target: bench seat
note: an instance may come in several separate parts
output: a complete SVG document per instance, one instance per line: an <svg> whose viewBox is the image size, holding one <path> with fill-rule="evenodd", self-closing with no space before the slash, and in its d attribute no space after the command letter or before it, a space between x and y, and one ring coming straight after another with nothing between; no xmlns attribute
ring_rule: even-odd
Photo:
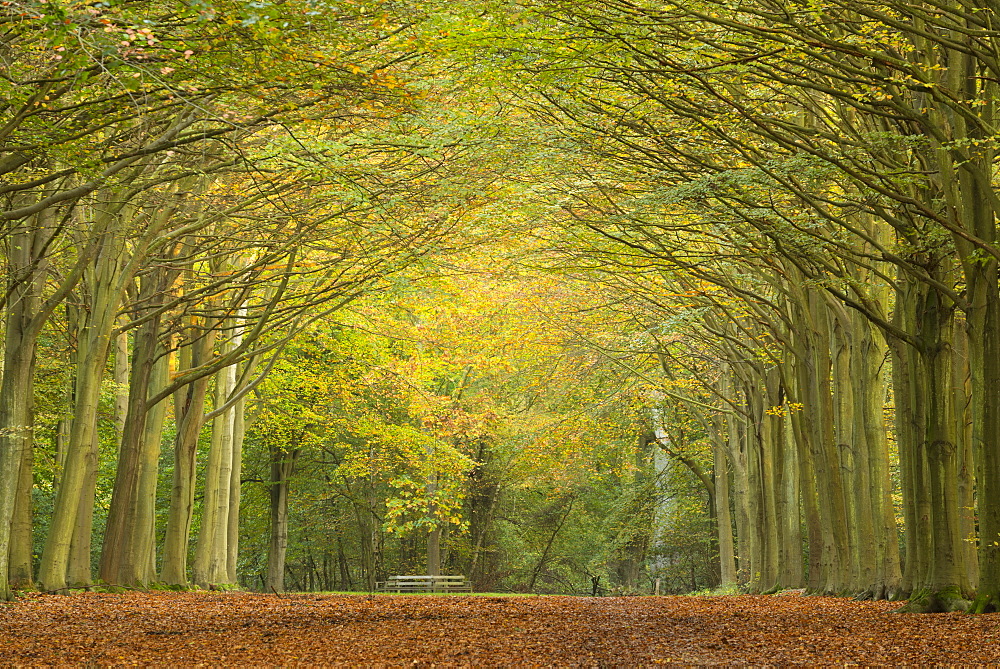
<svg viewBox="0 0 1000 669"><path fill-rule="evenodd" d="M376 582L376 590L387 592L471 592L471 585L463 575L446 576L438 575L434 576L428 575L400 575L389 577L386 581Z"/></svg>

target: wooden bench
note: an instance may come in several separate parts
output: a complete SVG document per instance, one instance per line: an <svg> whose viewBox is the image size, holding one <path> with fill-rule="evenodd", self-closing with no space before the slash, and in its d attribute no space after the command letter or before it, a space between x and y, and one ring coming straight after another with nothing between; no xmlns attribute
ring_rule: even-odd
<svg viewBox="0 0 1000 669"><path fill-rule="evenodd" d="M433 576L429 575L400 575L398 576L390 576L386 581L376 582L376 590L387 592L472 592L471 585L463 575L446 576L440 575Z"/></svg>

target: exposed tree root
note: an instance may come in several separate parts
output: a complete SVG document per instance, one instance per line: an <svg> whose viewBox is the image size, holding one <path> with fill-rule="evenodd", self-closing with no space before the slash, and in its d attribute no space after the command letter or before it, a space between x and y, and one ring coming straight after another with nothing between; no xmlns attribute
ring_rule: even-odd
<svg viewBox="0 0 1000 669"><path fill-rule="evenodd" d="M857 601L899 601L908 599L907 594L901 590L898 586L894 587L882 583L871 586L866 590L856 594L854 598Z"/></svg>
<svg viewBox="0 0 1000 669"><path fill-rule="evenodd" d="M967 612L971 614L987 613L1000 611L1000 605L998 605L997 597L995 593L980 593L973 601Z"/></svg>
<svg viewBox="0 0 1000 669"><path fill-rule="evenodd" d="M899 613L940 613L958 611L967 612L973 603L963 597L957 588L949 588L941 591L932 591L925 589L913 593L907 603L893 612Z"/></svg>
<svg viewBox="0 0 1000 669"><path fill-rule="evenodd" d="M909 597L910 593L905 590L901 588L889 591L887 598L888 601L904 601L910 598Z"/></svg>

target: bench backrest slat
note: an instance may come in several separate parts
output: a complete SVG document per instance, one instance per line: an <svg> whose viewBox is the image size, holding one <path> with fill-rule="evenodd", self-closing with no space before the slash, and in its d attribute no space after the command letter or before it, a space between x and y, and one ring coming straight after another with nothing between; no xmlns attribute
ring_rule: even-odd
<svg viewBox="0 0 1000 669"><path fill-rule="evenodd" d="M434 592L463 591L471 592L471 583L462 575L396 575L388 577L386 581L381 583L378 589L389 591L430 591Z"/></svg>

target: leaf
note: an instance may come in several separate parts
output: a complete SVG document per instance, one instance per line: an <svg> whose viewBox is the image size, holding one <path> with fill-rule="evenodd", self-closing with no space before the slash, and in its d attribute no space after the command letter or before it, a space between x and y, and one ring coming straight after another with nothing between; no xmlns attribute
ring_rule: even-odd
<svg viewBox="0 0 1000 669"><path fill-rule="evenodd" d="M7 664L108 665L112 664L317 665L583 665L728 664L751 665L883 665L996 664L1000 658L995 616L894 614L892 602L858 602L844 598L786 596L676 597L533 597L293 594L278 596L236 592L128 592L120 594L85 593L69 597L33 594L0 609L1 647Z"/></svg>

